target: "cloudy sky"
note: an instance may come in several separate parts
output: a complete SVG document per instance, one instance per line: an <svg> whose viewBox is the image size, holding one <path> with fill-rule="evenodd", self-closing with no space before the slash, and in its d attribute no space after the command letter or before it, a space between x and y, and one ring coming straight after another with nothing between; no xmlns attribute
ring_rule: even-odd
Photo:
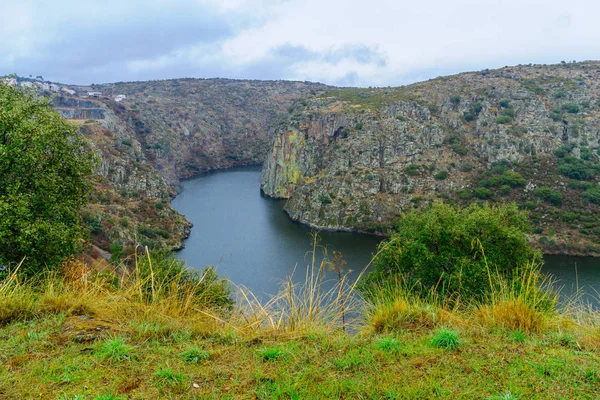
<svg viewBox="0 0 600 400"><path fill-rule="evenodd" d="M41 75L47 80L82 84L187 77L212 77L307 80L345 86L377 86L400 85L453 73L525 63L556 63L562 61L600 59L600 0L263 0L6 0L0 13L0 74Z"/></svg>

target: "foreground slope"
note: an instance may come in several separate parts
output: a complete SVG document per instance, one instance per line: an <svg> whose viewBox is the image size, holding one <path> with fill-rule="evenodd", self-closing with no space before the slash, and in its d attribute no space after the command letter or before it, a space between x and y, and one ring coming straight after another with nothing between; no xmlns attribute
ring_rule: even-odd
<svg viewBox="0 0 600 400"><path fill-rule="evenodd" d="M392 221L408 209L426 204L439 197L455 202L514 200L530 211L538 241L550 252L598 254L600 226L597 205L600 201L598 152L600 136L600 62L585 62L555 65L520 66L461 74L396 88L330 90L298 103L285 125L280 128L263 169L261 188L269 196L289 199L285 208L292 219L320 228L345 230L384 231Z"/></svg>

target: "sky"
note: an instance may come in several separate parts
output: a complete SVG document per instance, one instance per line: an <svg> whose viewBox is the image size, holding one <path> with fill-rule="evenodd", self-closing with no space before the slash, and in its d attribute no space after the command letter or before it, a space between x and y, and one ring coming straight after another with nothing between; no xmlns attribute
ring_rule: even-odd
<svg viewBox="0 0 600 400"><path fill-rule="evenodd" d="M397 86L460 72L502 67L506 65L555 63L574 60L580 61L600 58L600 1L588 0L297 0L4 0L0 12L0 75L42 76L47 80L64 83L83 84L191 77L200 78L281 79L319 82L340 86Z"/></svg>

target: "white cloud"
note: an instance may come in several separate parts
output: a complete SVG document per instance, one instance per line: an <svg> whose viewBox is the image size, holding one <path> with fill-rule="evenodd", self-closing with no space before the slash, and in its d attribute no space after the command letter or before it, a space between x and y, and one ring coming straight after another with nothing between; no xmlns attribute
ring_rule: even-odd
<svg viewBox="0 0 600 400"><path fill-rule="evenodd" d="M321 81L333 84L374 85L383 86L409 83L443 74L522 63L543 63L596 58L600 34L596 20L600 10L600 2L589 0L560 1L556 0L491 0L486 2L471 0L423 0L419 1L375 0L369 2L354 0L152 0L60 1L25 0L4 6L0 19L0 53L0 73L41 74L47 78L73 82L169 78L182 76L290 79Z"/></svg>

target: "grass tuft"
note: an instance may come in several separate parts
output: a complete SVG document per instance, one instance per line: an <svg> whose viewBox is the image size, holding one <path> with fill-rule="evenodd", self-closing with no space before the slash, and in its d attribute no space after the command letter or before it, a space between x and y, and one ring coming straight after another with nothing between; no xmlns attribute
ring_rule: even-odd
<svg viewBox="0 0 600 400"><path fill-rule="evenodd" d="M489 328L497 328L509 331L517 331L537 333L543 331L556 316L555 307L559 296L544 287L550 287L551 282L541 274L539 265L529 264L515 271L512 278L507 278L497 273L492 276L490 272L490 283L492 290L488 301L477 306L476 316L483 325Z"/></svg>
<svg viewBox="0 0 600 400"><path fill-rule="evenodd" d="M397 339L393 337L380 337L375 343L375 348L382 351L386 352L390 352L392 353L400 351L402 348L402 343Z"/></svg>
<svg viewBox="0 0 600 400"><path fill-rule="evenodd" d="M117 337L112 339L107 340L101 343L96 353L100 358L104 360L117 361L123 361L128 360L132 358L132 353L133 347L128 345L124 343L122 339Z"/></svg>
<svg viewBox="0 0 600 400"><path fill-rule="evenodd" d="M258 351L258 355L265 361L272 361L284 358L287 354L287 352L281 348L279 347L271 347L269 348L264 348Z"/></svg>
<svg viewBox="0 0 600 400"><path fill-rule="evenodd" d="M444 328L440 328L433 336L431 340L431 344L435 347L450 350L457 350L461 343L458 336L458 332Z"/></svg>
<svg viewBox="0 0 600 400"><path fill-rule="evenodd" d="M189 348L180 354L181 358L185 361L189 363L197 364L201 361L205 361L210 359L210 354L198 347L194 346Z"/></svg>

